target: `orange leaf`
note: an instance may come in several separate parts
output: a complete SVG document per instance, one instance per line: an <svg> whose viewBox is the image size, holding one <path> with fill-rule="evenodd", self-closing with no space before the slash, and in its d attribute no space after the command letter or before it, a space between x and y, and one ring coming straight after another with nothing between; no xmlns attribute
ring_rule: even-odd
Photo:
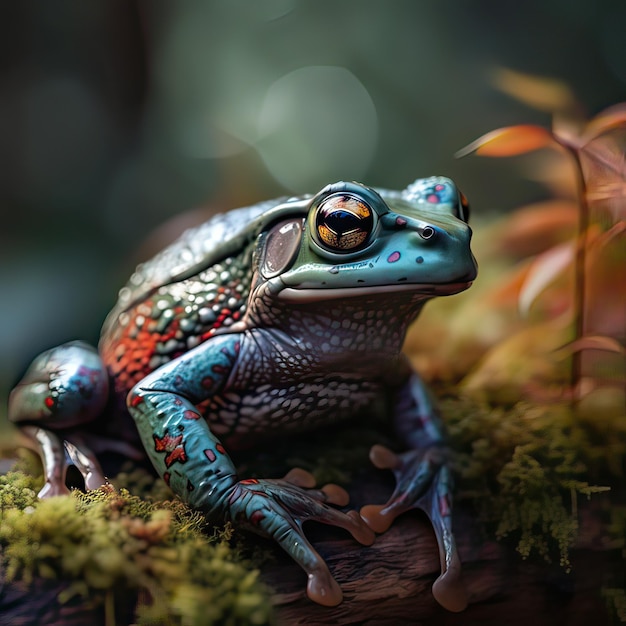
<svg viewBox="0 0 626 626"><path fill-rule="evenodd" d="M571 111L577 106L575 98L571 90L566 83L556 79L537 76L520 72L506 68L497 68L492 75L492 81L497 88L512 97L536 109L553 113L557 111Z"/></svg>
<svg viewBox="0 0 626 626"><path fill-rule="evenodd" d="M495 157L513 156L522 154L555 144L556 140L550 131L535 125L517 125L494 130L484 135L456 153L455 157L459 158L472 153L482 156Z"/></svg>
<svg viewBox="0 0 626 626"><path fill-rule="evenodd" d="M541 254L534 260L519 293L518 306L521 316L527 316L533 303L541 292L562 272L574 261L574 243L568 242L556 246Z"/></svg>
<svg viewBox="0 0 626 626"><path fill-rule="evenodd" d="M497 230L497 235L494 239L493 246L502 255L518 257L527 257L541 253L570 238L575 234L578 221L578 207L575 202L564 200L548 200L531 204L516 210L503 220Z"/></svg>
<svg viewBox="0 0 626 626"><path fill-rule="evenodd" d="M599 335L588 335L575 340L559 348L555 352L558 357L564 358L578 351L592 349L613 352L620 354L626 354L624 347L615 339L607 336Z"/></svg>
<svg viewBox="0 0 626 626"><path fill-rule="evenodd" d="M592 242L590 247L594 252L598 249L601 249L610 243L617 237L626 234L626 221L620 221L612 226L610 229L598 235Z"/></svg>
<svg viewBox="0 0 626 626"><path fill-rule="evenodd" d="M584 145L600 135L620 126L626 127L626 103L620 103L620 104L607 108L591 120L586 126L583 138Z"/></svg>

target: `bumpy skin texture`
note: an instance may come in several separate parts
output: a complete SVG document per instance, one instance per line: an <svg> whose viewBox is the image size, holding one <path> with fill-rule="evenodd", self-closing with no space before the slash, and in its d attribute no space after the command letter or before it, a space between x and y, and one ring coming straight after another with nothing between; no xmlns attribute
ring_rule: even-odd
<svg viewBox="0 0 626 626"><path fill-rule="evenodd" d="M67 459L83 473L88 489L104 481L96 456L104 446L132 455L133 449L108 411L106 425L97 420L108 398L133 418L140 439L156 470L179 496L214 519L227 519L274 538L308 573L308 596L321 604L336 605L343 596L325 564L303 534L302 523L312 519L347 529L363 545L373 542L374 532L384 532L396 516L412 508L422 508L431 519L440 547L442 573L432 588L436 599L449 610L461 610L467 605L451 525L451 486L442 427L426 390L400 354L406 330L428 298L459 292L470 285L477 271L470 249L466 201L449 179L435 177L417 181L401 192L377 191L355 183L335 183L314 196L264 203L217 216L190 232L150 261L137 268L104 325L98 353L79 341L56 348L38 357L11 396L9 414L40 446L47 477L42 497L63 492ZM376 445L370 455L376 466L393 470L398 484L388 503L345 513L328 505L347 505L347 493L333 485L316 490L312 476L302 471L291 472L282 480L240 480L226 450L241 449L290 430L325 426L356 414L391 393L395 423L409 450L399 455Z"/></svg>

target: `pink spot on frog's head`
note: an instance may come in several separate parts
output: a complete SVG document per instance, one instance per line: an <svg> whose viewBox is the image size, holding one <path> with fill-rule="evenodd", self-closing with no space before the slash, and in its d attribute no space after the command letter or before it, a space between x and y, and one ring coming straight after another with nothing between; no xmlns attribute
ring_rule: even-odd
<svg viewBox="0 0 626 626"><path fill-rule="evenodd" d="M394 263L398 261L401 257L401 255L399 251L395 251L391 253L387 259L388 264L389 263Z"/></svg>
<svg viewBox="0 0 626 626"><path fill-rule="evenodd" d="M395 222L398 227L405 227L407 224L407 220L404 218L400 216L397 216Z"/></svg>
<svg viewBox="0 0 626 626"><path fill-rule="evenodd" d="M440 198L435 194L429 194L426 199L429 203L437 204L440 202Z"/></svg>

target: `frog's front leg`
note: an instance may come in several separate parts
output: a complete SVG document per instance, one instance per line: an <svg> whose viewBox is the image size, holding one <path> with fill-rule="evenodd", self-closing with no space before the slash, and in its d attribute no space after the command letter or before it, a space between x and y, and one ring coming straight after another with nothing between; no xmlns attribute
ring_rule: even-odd
<svg viewBox="0 0 626 626"><path fill-rule="evenodd" d="M452 478L447 463L443 427L429 393L417 375L413 373L406 384L399 390L395 410L395 416L399 433L410 446L409 452L396 454L382 446L374 446L370 454L371 461L380 469L392 469L396 479L396 488L385 505L367 505L361 509L361 515L373 530L380 533L386 531L397 516L411 509L421 509L426 513L432 524L437 540L440 554L441 574L433 585L433 595L440 604L451 611L462 611L467 605L467 594L461 579L461 565L452 531Z"/></svg>
<svg viewBox="0 0 626 626"><path fill-rule="evenodd" d="M341 601L342 593L326 565L304 535L301 525L309 519L347 529L362 544L372 544L375 535L354 510L346 514L328 506L328 504L347 504L347 494L334 485L315 491L312 476L301 472L291 472L282 480L239 480L234 466L225 449L195 406L212 395L227 390L228 380L236 365L240 349L240 337L235 334L215 337L160 368L138 383L129 395L127 403L153 465L174 492L193 507L201 510L215 520L228 520L275 539L308 574L307 593L311 599L321 604L334 605Z"/></svg>

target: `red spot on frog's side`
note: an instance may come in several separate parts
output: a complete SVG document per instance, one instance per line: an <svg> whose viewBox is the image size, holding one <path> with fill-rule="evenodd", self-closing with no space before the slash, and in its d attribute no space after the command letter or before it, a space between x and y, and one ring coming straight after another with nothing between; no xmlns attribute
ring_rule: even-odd
<svg viewBox="0 0 626 626"><path fill-rule="evenodd" d="M216 450L221 454L226 454L226 451L223 445L219 443L217 443L216 446Z"/></svg>
<svg viewBox="0 0 626 626"><path fill-rule="evenodd" d="M49 396L45 398L44 403L46 407L50 409L54 408L55 404L55 400L53 397Z"/></svg>
<svg viewBox="0 0 626 626"><path fill-rule="evenodd" d="M216 459L216 455L214 451L210 449L204 449L204 454L209 461L209 462L213 463Z"/></svg>
<svg viewBox="0 0 626 626"><path fill-rule="evenodd" d="M196 420L201 419L201 415L196 411L190 410L186 410L183 412L183 416L185 419L192 420Z"/></svg>
<svg viewBox="0 0 626 626"><path fill-rule="evenodd" d="M195 324L181 327L181 320L189 317L186 307L189 303L183 296L168 309L171 318L166 319L162 310L156 305L161 295L150 296L122 313L103 336L100 345L100 353L114 383L116 393L123 397L141 380L164 362L162 358L172 359L184 353L190 338L203 342L211 338L227 319L238 319L241 315L238 307L243 306L242 295L237 289L241 282L228 277L225 284L220 285L213 300L207 300L204 306L209 309L233 297L240 303L235 309L222 308L216 320L203 324L197 317L193 320ZM166 355L162 355L162 347L173 339L179 347Z"/></svg>
<svg viewBox="0 0 626 626"><path fill-rule="evenodd" d="M165 483L169 486L170 485L171 473L169 472L165 472L163 475L163 479Z"/></svg>
<svg viewBox="0 0 626 626"><path fill-rule="evenodd" d="M395 251L391 253L387 259L388 264L389 263L394 263L398 261L401 257L401 255L399 251Z"/></svg>
<svg viewBox="0 0 626 626"><path fill-rule="evenodd" d="M251 485L260 483L258 479L250 478L252 479L248 479L240 480L240 484L247 485Z"/></svg>

